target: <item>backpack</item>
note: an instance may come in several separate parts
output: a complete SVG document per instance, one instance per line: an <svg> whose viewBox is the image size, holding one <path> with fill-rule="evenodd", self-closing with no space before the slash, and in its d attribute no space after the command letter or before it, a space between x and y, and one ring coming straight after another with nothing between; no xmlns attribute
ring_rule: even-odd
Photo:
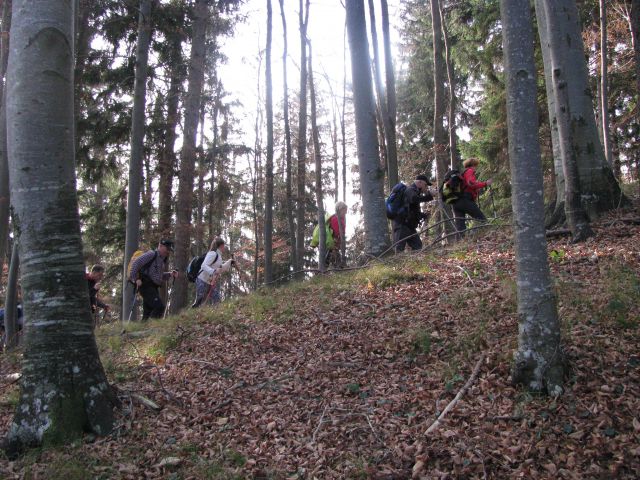
<svg viewBox="0 0 640 480"><path fill-rule="evenodd" d="M202 265L206 256L208 252L199 256L193 257L189 263L186 270L186 276L189 282L195 282L197 278L202 271ZM216 262L218 257L216 251L216 256L212 264Z"/></svg>
<svg viewBox="0 0 640 480"><path fill-rule="evenodd" d="M136 250L133 254L128 264L127 269L127 278L130 283L134 283L130 279L131 274L132 266L135 260L146 252L142 250ZM139 270L138 274L140 277L144 275L148 275L148 269L150 265L154 262L158 254L157 249L152 259L148 262Z"/></svg>
<svg viewBox="0 0 640 480"><path fill-rule="evenodd" d="M403 183L397 183L392 189L385 201L387 219L400 219L407 215L407 209L404 203L404 196L407 186Z"/></svg>
<svg viewBox="0 0 640 480"><path fill-rule="evenodd" d="M464 179L463 177L464 173L456 169L450 169L445 174L442 185L440 187L440 194L443 201L448 204L453 202L459 199L464 190Z"/></svg>
<svg viewBox="0 0 640 480"><path fill-rule="evenodd" d="M325 217L325 228L326 234L325 245L326 249L330 250L334 248L335 244L335 240L333 236L333 232L330 226L330 220L333 215L328 213ZM319 235L319 225L316 225L313 232L311 241L310 246L313 248L317 248L320 240Z"/></svg>

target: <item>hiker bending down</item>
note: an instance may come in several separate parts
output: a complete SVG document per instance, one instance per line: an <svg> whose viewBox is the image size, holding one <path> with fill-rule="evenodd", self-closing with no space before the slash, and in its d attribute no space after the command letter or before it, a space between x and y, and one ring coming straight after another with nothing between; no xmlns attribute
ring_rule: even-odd
<svg viewBox="0 0 640 480"><path fill-rule="evenodd" d="M347 203L340 201L335 204L335 213L329 217L329 226L334 240L334 244L332 248L327 248L325 265L341 266L343 262L341 256L341 247L344 236L346 242L346 215L348 208Z"/></svg>
<svg viewBox="0 0 640 480"><path fill-rule="evenodd" d="M89 296L92 314L97 314L98 309L102 309L106 312L110 311L110 306L102 301L98 298L98 292L100 288L100 283L104 276L105 268L103 265L97 264L92 266L90 273L84 274L87 281L89 292Z"/></svg>
<svg viewBox="0 0 640 480"><path fill-rule="evenodd" d="M475 168L479 163L479 159L471 157L464 161L463 165L465 169L462 175L462 192L452 204L455 221L456 230L461 238L466 230L466 214L468 214L473 218L480 221L486 221L486 217L480 209L477 203L478 194L481 189L492 184L491 178L485 182L479 182L476 177Z"/></svg>
<svg viewBox="0 0 640 480"><path fill-rule="evenodd" d="M165 308L165 306L159 295L159 288L163 282L171 278L176 278L178 274L177 270L165 271L165 267L170 253L174 251L174 244L172 240L166 239L162 239L155 250L151 250L140 255L135 259L131 265L129 280L135 284L137 290L143 298L143 312L142 321L150 318L162 318Z"/></svg>
<svg viewBox="0 0 640 480"><path fill-rule="evenodd" d="M203 302L212 305L221 301L220 293L219 276L230 269L235 262L232 258L223 263L222 254L225 248L225 244L224 240L220 238L216 238L211 243L209 252L207 253L201 266L201 270L196 279L196 298L191 308L198 308Z"/></svg>
<svg viewBox="0 0 640 480"><path fill-rule="evenodd" d="M402 207L399 209L399 213L393 217L393 238L396 252L403 252L407 243L412 250L420 250L422 247L422 241L417 233L417 228L421 220L428 218L427 214L423 213L420 206L421 203L433 200L433 195L429 189L431 183L426 175L417 175L413 184L405 188L402 194Z"/></svg>

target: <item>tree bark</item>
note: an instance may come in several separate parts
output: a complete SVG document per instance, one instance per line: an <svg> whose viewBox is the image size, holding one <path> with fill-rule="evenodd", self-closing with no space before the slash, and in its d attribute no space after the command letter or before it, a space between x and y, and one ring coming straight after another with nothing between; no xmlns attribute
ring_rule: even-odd
<svg viewBox="0 0 640 480"><path fill-rule="evenodd" d="M86 430L101 435L109 434L113 427L113 408L117 401L110 388L100 361L94 334L84 270L74 167L74 71L74 39L73 35L74 3L60 0L20 0L14 2L12 33L7 80L7 104L9 163L16 229L20 234L19 255L22 261L22 286L24 293L25 341L20 398L5 444L8 454L14 455L27 446L59 444L80 436Z"/></svg>
<svg viewBox="0 0 640 480"><path fill-rule="evenodd" d="M450 158L449 164L449 168L458 170L461 166L457 144L456 121L455 115L456 107L455 78L453 61L450 54L450 48L445 18L442 12L442 5L440 5L440 13L442 29L442 34L445 56L445 62L447 73L449 98L448 111L449 154Z"/></svg>
<svg viewBox="0 0 640 480"><path fill-rule="evenodd" d="M600 35L600 49L601 55L600 74L600 111L602 127L602 134L605 158L615 174L615 168L611 142L610 127L610 119L608 111L608 76L607 67L608 63L607 36L606 0L599 0L600 8L600 24L601 28Z"/></svg>
<svg viewBox="0 0 640 480"><path fill-rule="evenodd" d="M289 113L289 104L287 74L287 62L288 52L287 29L286 18L284 10L284 0L279 0L283 32L283 42L284 44L282 57L283 69L283 113L285 140L286 186L286 204L287 210L286 214L289 229L290 259L291 264L294 268L298 265L296 246L296 238L293 197L292 188L292 154L291 133Z"/></svg>
<svg viewBox="0 0 640 480"><path fill-rule="evenodd" d="M556 43L560 38L558 21L551 11L549 5L546 0L544 6L548 32L551 40L550 45L550 51L555 108L555 114L559 135L563 169L563 174L565 178L565 212L568 224L572 232L574 242L582 241L594 234L589 225L589 220L581 202L581 181L578 168L578 154L579 148L574 137L576 129L575 121L572 116L568 90L569 77L564 64L559 57L560 45Z"/></svg>
<svg viewBox="0 0 640 480"><path fill-rule="evenodd" d="M151 0L141 0L138 27L138 38L136 50L136 58L132 117L130 162L129 166L125 246L123 267L122 300L122 322L126 321L133 302L134 290L129 287L129 280L127 274L127 268L132 255L138 249L140 229L140 200L141 184L143 177L143 153L145 126L146 86L148 63L148 54L151 37Z"/></svg>
<svg viewBox="0 0 640 480"><path fill-rule="evenodd" d="M632 41L634 51L635 67L636 93L638 99L640 97L640 0L631 0L631 16L630 20Z"/></svg>
<svg viewBox="0 0 640 480"><path fill-rule="evenodd" d="M5 307L5 346L7 350L11 350L18 345L18 341L17 302L17 298L19 270L19 239L15 238L13 243L7 283Z"/></svg>
<svg viewBox="0 0 640 480"><path fill-rule="evenodd" d="M566 71L567 77L571 79L567 86L572 125L582 192L582 201L589 218L594 219L604 212L613 209L626 202L610 166L606 161L602 145L598 136L593 107L593 96L589 85L587 68L579 18L575 0L555 0L548 6L558 24L557 38L552 37L551 32L547 32L547 21L543 5L546 0L535 0L538 29L542 46L543 58L547 49L553 44L560 50L555 53ZM545 66L545 80L553 85L553 74L548 57ZM564 182L561 162L556 160L554 164L556 168L557 184ZM557 201L563 201L564 197L558 192ZM560 151L559 147L554 146L554 154Z"/></svg>
<svg viewBox="0 0 640 480"><path fill-rule="evenodd" d="M385 120L385 125L387 156L387 169L389 180L389 184L393 186L399 182L398 171L397 144L396 128L397 108L395 81L395 73L391 48L388 7L387 0L381 0L381 15L383 38L383 42L385 54L386 101L387 111L387 117Z"/></svg>
<svg viewBox="0 0 640 480"><path fill-rule="evenodd" d="M205 45L208 15L208 0L196 0L193 12L193 22L192 45L190 57L188 79L188 88L185 101L184 116L184 132L183 145L180 158L180 171L179 176L178 199L176 207L175 268L180 272L184 272L189 261L192 227L193 193L195 169L197 127L204 80L205 54ZM182 309L187 303L188 286L186 277L182 275L175 279L172 295L171 312L175 313Z"/></svg>
<svg viewBox="0 0 640 480"><path fill-rule="evenodd" d="M322 163L321 150L317 120L316 100L312 60L312 46L309 42L308 67L311 109L312 136L313 140L315 165L315 181L316 197L318 214L317 214L319 233L319 239L318 250L319 258L318 267L321 273L325 271L326 245L325 212L323 199L322 176Z"/></svg>
<svg viewBox="0 0 640 480"><path fill-rule="evenodd" d="M2 29L0 33L0 268L3 268L5 260L9 230L10 196L9 183L9 171L8 167L7 144L6 103L6 85L4 81L6 73L9 48L9 40L11 17L11 0L4 0L2 8Z"/></svg>
<svg viewBox="0 0 640 480"><path fill-rule="evenodd" d="M296 219L297 226L296 237L296 258L298 263L295 266L294 271L300 271L304 266L305 242L305 232L306 174L307 123L307 82L306 35L308 22L310 1L306 0L306 7L303 9L303 0L299 0L300 58L300 80L299 103L298 135L297 150L297 196Z"/></svg>
<svg viewBox="0 0 640 480"><path fill-rule="evenodd" d="M507 89L507 111L512 190L512 204L514 212L519 325L518 348L514 355L514 363L512 367L512 381L535 391L544 391L555 396L562 393L564 365L557 309L548 265L544 223L543 177L538 138L538 118L536 96L536 73L533 50L533 34L529 0L501 0L500 5L503 33L504 55Z"/></svg>
<svg viewBox="0 0 640 480"><path fill-rule="evenodd" d="M273 94L271 64L272 36L272 7L271 0L267 0L267 32L265 74L266 88L265 92L266 100L265 115L266 113L267 139L267 145L265 169L266 180L265 193L264 236L265 278L265 284L271 283L273 279L273 243L272 239L273 227L273 191L274 185L273 162L274 151L273 114Z"/></svg>
<svg viewBox="0 0 640 480"><path fill-rule="evenodd" d="M370 70L369 53L363 0L346 0L347 22L351 59L357 149L364 220L365 242L365 252L370 255L378 255L385 251L389 244L388 223L385 214L383 187L384 173L380 168L376 135L375 108Z"/></svg>

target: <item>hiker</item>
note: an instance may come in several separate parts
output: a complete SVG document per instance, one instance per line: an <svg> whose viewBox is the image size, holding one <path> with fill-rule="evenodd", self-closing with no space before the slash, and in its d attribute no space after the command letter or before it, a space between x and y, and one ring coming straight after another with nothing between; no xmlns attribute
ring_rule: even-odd
<svg viewBox="0 0 640 480"><path fill-rule="evenodd" d="M492 184L491 178L485 182L479 182L476 177L475 170L480 161L476 158L472 157L467 159L462 163L465 169L462 174L463 181L462 184L462 192L455 201L452 202L456 230L459 238L463 237L466 229L466 214L468 214L473 218L480 221L486 221L486 217L480 209L477 203L477 200L480 190Z"/></svg>
<svg viewBox="0 0 640 480"><path fill-rule="evenodd" d="M406 244L413 250L420 250L422 247L422 241L417 233L417 228L421 220L427 219L428 215L422 212L419 204L435 199L429 188L432 184L426 175L421 174L416 176L414 183L406 188L403 193L403 207L407 213L393 217L393 239L397 253L404 251Z"/></svg>
<svg viewBox="0 0 640 480"><path fill-rule="evenodd" d="M162 318L165 308L159 294L159 288L162 284L162 282L178 276L178 272L174 270L168 272L164 271L170 252L174 252L174 244L172 240L166 239L162 239L155 250L150 250L138 256L131 265L129 280L136 285L137 290L143 298L143 313L142 320L147 320L149 317L154 318Z"/></svg>
<svg viewBox="0 0 640 480"><path fill-rule="evenodd" d="M209 252L207 253L201 266L201 270L196 279L196 298L191 308L198 308L203 302L212 305L221 301L220 292L219 278L221 274L229 270L235 262L232 258L223 263L222 254L225 248L225 241L219 237L212 241Z"/></svg>
<svg viewBox="0 0 640 480"><path fill-rule="evenodd" d="M104 276L105 268L103 265L97 264L92 266L90 273L84 275L87 281L89 292L89 296L91 308L91 313L96 314L99 308L104 310L106 312L110 312L110 306L99 299L97 294L100 288L100 283Z"/></svg>
<svg viewBox="0 0 640 480"><path fill-rule="evenodd" d="M346 214L348 210L348 205L344 202L340 201L335 204L335 213L329 217L329 225L334 241L333 248L327 248L325 264L329 265L342 266L341 247L343 239L342 235L344 235L346 240Z"/></svg>

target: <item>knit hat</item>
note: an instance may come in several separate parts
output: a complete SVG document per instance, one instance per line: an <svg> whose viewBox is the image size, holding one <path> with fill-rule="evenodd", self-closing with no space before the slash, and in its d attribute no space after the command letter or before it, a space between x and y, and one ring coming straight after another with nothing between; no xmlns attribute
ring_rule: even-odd
<svg viewBox="0 0 640 480"><path fill-rule="evenodd" d="M427 176L423 174L421 174L416 176L415 180L419 180L424 181L427 185L431 186L432 184Z"/></svg>

